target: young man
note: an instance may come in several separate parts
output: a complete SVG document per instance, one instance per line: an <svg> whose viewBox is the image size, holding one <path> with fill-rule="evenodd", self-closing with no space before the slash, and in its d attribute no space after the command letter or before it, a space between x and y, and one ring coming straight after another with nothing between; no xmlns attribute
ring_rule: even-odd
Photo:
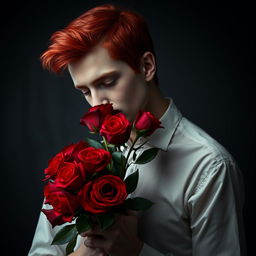
<svg viewBox="0 0 256 256"><path fill-rule="evenodd" d="M161 256L165 255L184 256L192 255L201 256L225 255L226 256L245 255L245 247L242 210L244 193L241 173L234 159L220 144L201 129L183 116L174 103L172 98L163 96L159 88L157 73L156 57L152 41L145 22L142 17L134 12L120 9L112 5L102 5L88 11L76 19L64 29L55 33L52 37L52 43L47 51L41 57L44 67L55 72L68 68L76 89L80 90L89 104L93 106L101 104L112 103L114 108L123 112L131 122L140 109L152 112L162 123L163 129L159 129L148 138L148 142L139 150L138 155L147 148L156 147L160 149L156 158L149 163L141 166L130 165L126 176L139 169L139 180L137 188L131 195L146 198L156 203L145 212L136 213L130 212L126 215L118 215L116 224L109 230L101 232L97 226L80 236L76 245L74 255L87 256L92 255L139 256ZM41 213L29 255L65 255L64 246L50 246L52 239L59 227L52 228L45 216ZM132 132L127 149L123 149L123 154L127 153L136 135ZM135 145L140 145L145 142L145 138L140 138Z"/></svg>

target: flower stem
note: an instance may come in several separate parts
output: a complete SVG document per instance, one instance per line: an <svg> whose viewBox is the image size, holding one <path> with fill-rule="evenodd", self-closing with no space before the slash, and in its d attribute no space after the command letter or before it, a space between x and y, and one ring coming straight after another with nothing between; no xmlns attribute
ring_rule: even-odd
<svg viewBox="0 0 256 256"><path fill-rule="evenodd" d="M106 150L109 151L108 145L106 140L104 136L102 136L104 144Z"/></svg>
<svg viewBox="0 0 256 256"><path fill-rule="evenodd" d="M110 152L108 146L108 144L104 136L102 136L105 148L108 152ZM111 170L113 166L112 160L108 165L109 169Z"/></svg>
<svg viewBox="0 0 256 256"><path fill-rule="evenodd" d="M135 144L139 138L141 136L136 136L136 137L132 144L130 148L127 156L125 162L123 171L122 178L124 178L126 173L126 170L128 166L127 163L130 155Z"/></svg>

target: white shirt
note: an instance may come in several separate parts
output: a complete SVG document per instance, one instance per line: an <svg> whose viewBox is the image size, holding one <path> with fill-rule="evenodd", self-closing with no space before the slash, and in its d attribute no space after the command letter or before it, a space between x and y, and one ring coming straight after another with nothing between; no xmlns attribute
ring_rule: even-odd
<svg viewBox="0 0 256 256"><path fill-rule="evenodd" d="M136 147L147 141L137 153L137 157L146 149L153 147L160 149L155 159L147 164L139 165L132 164L127 170L126 177L139 168L139 179L137 188L129 197L141 197L149 199L155 203L152 207L143 212L137 212L140 217L139 226L139 234L144 243L140 256L207 256L242 256L246 255L242 210L244 201L243 177L237 164L229 152L208 134L196 125L184 117L178 109L170 97L170 103L168 108L160 119L163 128L158 128L149 138L141 138L136 142ZM56 227L52 230L51 226L45 216L41 213L30 251L28 256L53 255L65 255L65 246L50 246L53 237L60 227ZM122 148L124 154L127 155L130 145L130 140L126 145L128 149ZM76 247L80 245L82 240L79 236ZM132 161L132 153L129 161Z"/></svg>

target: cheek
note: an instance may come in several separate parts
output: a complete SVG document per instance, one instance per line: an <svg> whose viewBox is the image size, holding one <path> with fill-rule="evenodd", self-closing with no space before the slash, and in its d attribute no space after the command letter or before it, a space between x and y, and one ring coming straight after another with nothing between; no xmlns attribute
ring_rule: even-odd
<svg viewBox="0 0 256 256"><path fill-rule="evenodd" d="M118 106L117 107L121 109L126 114L129 119L134 117L137 113L139 109L142 109L145 104L147 93L147 92L146 88L144 84L135 80L134 82L134 80L129 83L128 83L124 86L118 91L118 102L116 102Z"/></svg>

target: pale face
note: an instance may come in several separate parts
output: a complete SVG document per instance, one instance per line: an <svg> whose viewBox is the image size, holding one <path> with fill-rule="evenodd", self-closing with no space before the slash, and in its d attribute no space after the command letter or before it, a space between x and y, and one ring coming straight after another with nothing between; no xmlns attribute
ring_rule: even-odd
<svg viewBox="0 0 256 256"><path fill-rule="evenodd" d="M102 104L111 103L113 104L113 108L122 111L127 116L128 120L133 121L139 109L145 109L148 102L148 86L142 74L136 74L129 65L122 61L113 60L109 55L107 50L101 46L97 46L96 48L84 57L79 60L68 65L68 68L76 89L80 90L84 94L87 101L91 106Z"/></svg>

